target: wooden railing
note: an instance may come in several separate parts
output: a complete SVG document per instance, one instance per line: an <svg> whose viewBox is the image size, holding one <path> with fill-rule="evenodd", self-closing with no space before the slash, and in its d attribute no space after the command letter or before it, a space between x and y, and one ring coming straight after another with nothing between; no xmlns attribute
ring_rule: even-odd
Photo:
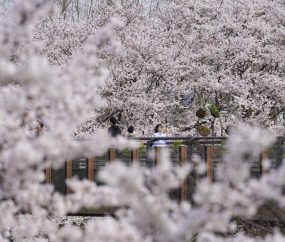
<svg viewBox="0 0 285 242"><path fill-rule="evenodd" d="M214 175L217 163L222 160L223 154L227 152L222 147L227 137L169 137L161 138L145 137L143 138L130 138L132 139L141 140L145 143L144 156L142 157L141 150L137 149L131 150L127 153L128 159L123 161L128 164L136 163L150 168L160 164L160 155L162 147L152 147L153 143L157 140L166 140L169 147L168 148L173 150L176 147L174 154L176 158L175 165L182 165L189 162L194 164L191 174L182 182L181 186L179 199L191 201L191 194L193 191L189 184L189 176L195 183L197 177L195 169L195 165L192 161L192 155L200 155L205 161L207 165L206 175L210 182L214 182ZM46 170L46 183L53 183L58 191L64 194L70 194L71 190L65 185L65 179L70 179L74 175L80 175L80 179L86 178L92 181L97 181L97 175L93 172L96 172L107 163L115 161L117 157L122 158L122 154L114 148L110 148L103 157L89 157L79 160L67 160L64 166L60 169L56 171L49 166ZM283 144L285 137L281 136L277 137L277 141L273 149L268 149L260 154L260 159L255 162L252 169L253 173L257 178L270 172L262 166L262 160L271 159L273 153L276 168L282 162L283 156ZM150 149L155 149L155 159L153 160L148 159L146 155ZM179 140L183 143L178 147L176 146L171 146L175 140Z"/></svg>
<svg viewBox="0 0 285 242"><path fill-rule="evenodd" d="M83 169L87 170L85 172L86 176L84 177L89 180L94 181L94 169L96 169L96 158L90 157L89 156L86 160L86 165ZM65 176L63 178L68 179L72 178L73 174L73 167L72 163L77 161L67 160L64 167L61 167L61 170L64 170ZM185 146L180 146L179 149L179 156L180 164L182 165L187 163L187 147ZM131 150L131 156L130 163L138 163L139 161L139 150L137 149L133 149L135 150ZM110 148L108 152L108 157L107 162L114 162L116 159L116 154L117 152L115 148ZM155 150L155 158L153 163L158 166L160 162L160 153L162 148L160 147L156 147ZM52 170L51 166L48 166L46 170L46 183L52 184ZM182 188L181 197L182 201L187 199L186 191L187 187L187 183L185 181L181 184L183 184ZM63 192L70 195L71 191L66 185L65 188L65 192Z"/></svg>

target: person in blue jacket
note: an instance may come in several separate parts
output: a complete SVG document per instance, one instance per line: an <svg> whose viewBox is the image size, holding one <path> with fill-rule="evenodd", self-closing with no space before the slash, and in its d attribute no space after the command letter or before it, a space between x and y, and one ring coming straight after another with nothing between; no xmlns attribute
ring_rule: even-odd
<svg viewBox="0 0 285 242"><path fill-rule="evenodd" d="M155 130L154 137L169 137L169 132L168 128L164 129L164 131L162 131L163 129L161 124L157 124L159 125L156 125ZM156 141L155 141L153 146L159 147L163 147L166 146L166 140L158 140Z"/></svg>

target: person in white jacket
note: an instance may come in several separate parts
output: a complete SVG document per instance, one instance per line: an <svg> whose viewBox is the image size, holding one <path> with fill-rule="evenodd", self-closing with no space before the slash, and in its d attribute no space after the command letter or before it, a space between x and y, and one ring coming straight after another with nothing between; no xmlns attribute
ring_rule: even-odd
<svg viewBox="0 0 285 242"><path fill-rule="evenodd" d="M164 131L162 131L163 129L161 124L157 124L159 125L156 125L155 130L154 137L169 137L169 132L168 128L164 129ZM153 146L160 147L165 147L166 145L166 140L158 140L156 141L155 141Z"/></svg>

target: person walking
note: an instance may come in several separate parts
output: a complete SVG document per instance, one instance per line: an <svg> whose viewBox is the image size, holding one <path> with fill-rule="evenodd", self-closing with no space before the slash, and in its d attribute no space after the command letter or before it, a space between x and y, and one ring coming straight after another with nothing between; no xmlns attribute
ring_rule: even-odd
<svg viewBox="0 0 285 242"><path fill-rule="evenodd" d="M133 126L129 126L128 130L128 134L127 137L138 137L138 135L136 134ZM145 135L143 134L139 137L145 137Z"/></svg>
<svg viewBox="0 0 285 242"><path fill-rule="evenodd" d="M121 128L120 130L119 126L116 125L117 121L118 120L114 117L111 117L110 119L110 123L111 127L108 129L107 133L112 137L118 137L116 136L121 135Z"/></svg>
<svg viewBox="0 0 285 242"><path fill-rule="evenodd" d="M164 129L164 131L162 131L163 129L161 124L157 124L159 125L156 125L155 130L154 137L169 137L169 132L168 128ZM160 147L165 147L166 145L166 141L164 140L159 140L155 141L153 146Z"/></svg>

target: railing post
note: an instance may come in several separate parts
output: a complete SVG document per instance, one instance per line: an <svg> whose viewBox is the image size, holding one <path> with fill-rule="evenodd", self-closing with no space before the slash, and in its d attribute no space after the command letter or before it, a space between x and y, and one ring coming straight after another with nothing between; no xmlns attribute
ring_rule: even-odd
<svg viewBox="0 0 285 242"><path fill-rule="evenodd" d="M268 174L268 169L264 168L263 161L268 159L268 149L266 149L266 150L262 152L261 166L262 168L262 175L264 175Z"/></svg>
<svg viewBox="0 0 285 242"><path fill-rule="evenodd" d="M65 176L66 180L69 179L73 178L72 177L72 160L67 160L65 164ZM70 194L71 193L71 189L66 185L65 184L66 188L66 194Z"/></svg>
<svg viewBox="0 0 285 242"><path fill-rule="evenodd" d="M150 141L147 141L147 146L146 150L147 154L147 163L146 164L148 168L152 168L152 163L153 163L149 156L149 155L151 151L151 146Z"/></svg>
<svg viewBox="0 0 285 242"><path fill-rule="evenodd" d="M207 177L209 180L211 184L213 181L213 147L211 146L207 146Z"/></svg>
<svg viewBox="0 0 285 242"><path fill-rule="evenodd" d="M94 161L93 157L88 157L88 164L87 162L88 170L88 180L93 181L94 181Z"/></svg>
<svg viewBox="0 0 285 242"><path fill-rule="evenodd" d="M138 153L139 150L137 149L133 149L135 150L131 150L131 157L132 163L138 163L139 159L138 160L138 155L139 151Z"/></svg>
<svg viewBox="0 0 285 242"><path fill-rule="evenodd" d="M161 147L155 147L155 164L158 165L159 165L160 161Z"/></svg>
<svg viewBox="0 0 285 242"><path fill-rule="evenodd" d="M109 159L110 162L114 162L116 158L116 149L114 148L110 148L108 153Z"/></svg>
<svg viewBox="0 0 285 242"><path fill-rule="evenodd" d="M187 146L180 146L179 149L180 158L181 166L186 164L187 162ZM183 201L187 200L187 177L182 181L181 188L181 200Z"/></svg>
<svg viewBox="0 0 285 242"><path fill-rule="evenodd" d="M46 184L51 184L51 165L49 165L51 164L47 165L46 172Z"/></svg>

